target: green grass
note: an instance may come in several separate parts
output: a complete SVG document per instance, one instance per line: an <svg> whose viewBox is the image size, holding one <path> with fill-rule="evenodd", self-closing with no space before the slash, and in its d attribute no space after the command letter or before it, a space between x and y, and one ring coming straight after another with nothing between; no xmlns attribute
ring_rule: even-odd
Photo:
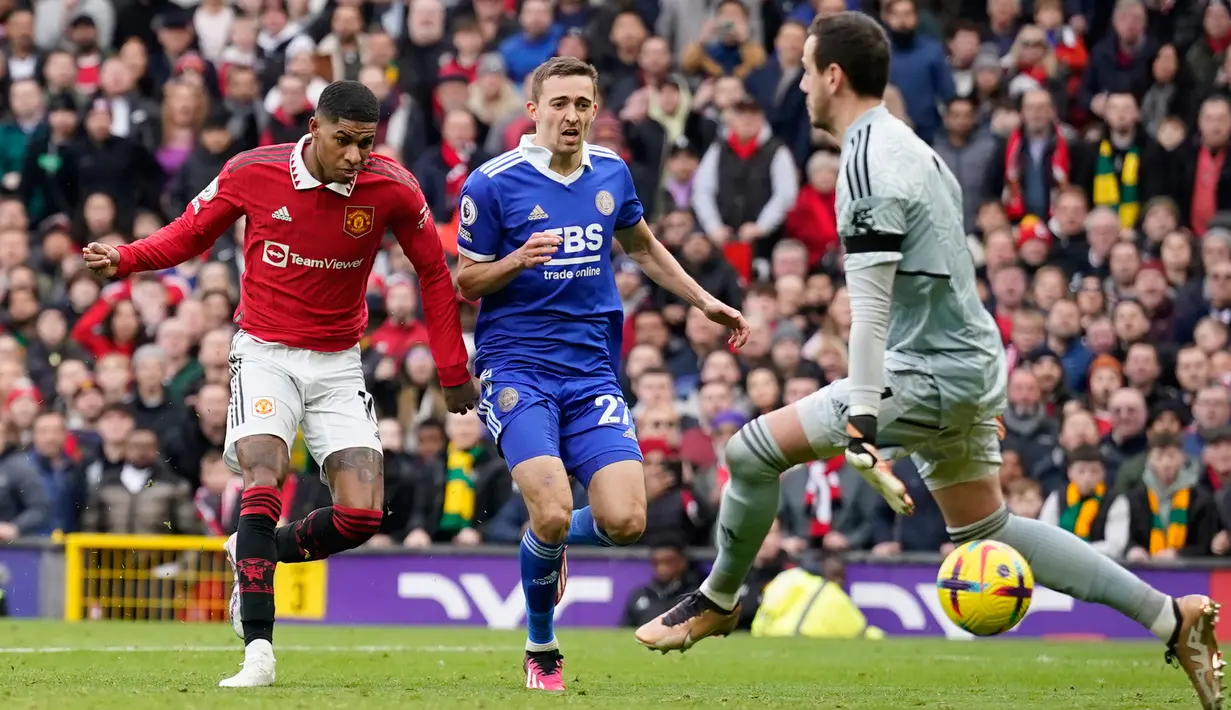
<svg viewBox="0 0 1231 710"><path fill-rule="evenodd" d="M1014 708L1189 708L1197 704L1182 672L1164 665L1159 645L1120 643L1054 643L1017 640L970 642L900 639L840 642L799 639L754 639L746 635L706 641L686 654L659 655L640 648L628 632L561 630L569 693L557 698L521 689L521 633L475 629L278 626L278 684L270 689L226 690L215 687L218 680L237 671L243 653L229 626L102 622L76 624L4 621L0 622L0 707L4 710L131 710L263 708L323 709L410 708L644 708L649 705L702 708L931 708L984 710Z"/></svg>

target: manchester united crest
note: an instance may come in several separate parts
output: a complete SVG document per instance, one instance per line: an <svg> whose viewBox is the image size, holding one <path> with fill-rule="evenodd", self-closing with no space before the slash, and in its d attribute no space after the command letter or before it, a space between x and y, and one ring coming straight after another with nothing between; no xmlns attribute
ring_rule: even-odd
<svg viewBox="0 0 1231 710"><path fill-rule="evenodd" d="M516 406L519 398L516 390L510 387L506 387L499 391L497 398L497 403L501 412L507 412Z"/></svg>
<svg viewBox="0 0 1231 710"><path fill-rule="evenodd" d="M347 235L357 239L367 235L373 229L375 208L370 206L348 206L345 211L343 230Z"/></svg>
<svg viewBox="0 0 1231 710"><path fill-rule="evenodd" d="M603 190L597 193L595 200L596 208L605 216L612 214L615 208L615 202L613 197L610 192Z"/></svg>
<svg viewBox="0 0 1231 710"><path fill-rule="evenodd" d="M273 415L275 411L275 406L272 399L263 397L256 399L253 403L253 412L256 417L267 418Z"/></svg>

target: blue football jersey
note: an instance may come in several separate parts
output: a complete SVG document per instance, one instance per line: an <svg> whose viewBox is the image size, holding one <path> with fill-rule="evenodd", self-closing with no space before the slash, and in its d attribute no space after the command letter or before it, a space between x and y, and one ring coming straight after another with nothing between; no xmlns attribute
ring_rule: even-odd
<svg viewBox="0 0 1231 710"><path fill-rule="evenodd" d="M478 262L497 261L519 248L536 232L551 232L564 240L550 262L523 271L503 288L482 298L475 334L478 369L526 365L566 375L610 371L618 357L618 331L622 324L622 307L610 259L614 232L637 225L644 213L627 166L613 150L583 143L581 169L566 177L549 170L550 150L534 145L532 136L524 136L518 148L493 159L472 172L465 183L459 205L458 253Z"/></svg>

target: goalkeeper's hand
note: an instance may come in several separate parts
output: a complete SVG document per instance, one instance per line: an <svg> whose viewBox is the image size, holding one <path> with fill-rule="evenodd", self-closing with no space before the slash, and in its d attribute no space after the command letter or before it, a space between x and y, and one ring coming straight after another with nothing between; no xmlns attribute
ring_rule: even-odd
<svg viewBox="0 0 1231 710"><path fill-rule="evenodd" d="M875 446L878 425L877 416L869 414L861 414L849 416L847 427L847 433L850 439L845 453L846 459L849 463L862 471L873 469L881 459L878 451Z"/></svg>
<svg viewBox="0 0 1231 710"><path fill-rule="evenodd" d="M875 445L877 430L877 416L869 414L851 415L848 420L847 431L849 442L845 451L845 459L859 471L862 477L878 491L896 513L902 515L911 515L914 511L914 504L904 485L892 471L891 467L881 456Z"/></svg>

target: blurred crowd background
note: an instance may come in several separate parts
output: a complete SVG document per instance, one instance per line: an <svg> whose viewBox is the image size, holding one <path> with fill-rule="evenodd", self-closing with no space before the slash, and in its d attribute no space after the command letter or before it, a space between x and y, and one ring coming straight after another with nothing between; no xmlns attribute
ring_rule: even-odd
<svg viewBox="0 0 1231 710"><path fill-rule="evenodd" d="M588 60L600 70L601 110L589 139L625 157L657 235L706 288L746 313L753 330L747 347L731 353L721 329L653 285L623 256L613 262L626 313L622 382L645 454L650 523L641 544L655 548L657 595L670 598L691 573L681 550L708 545L724 481L723 443L750 418L800 399L846 374L850 315L833 208L839 162L833 137L809 126L799 80L807 25L818 12L854 9L880 17L892 41L893 63L887 105L935 148L964 186L966 227L986 302L1003 332L1011 370L1002 481L1013 512L1051 520L1126 561L1228 555L1231 523L1231 214L1231 14L1227 0L864 0L630 0L623 2L468 0L0 0L0 280L4 325L0 349L0 541L74 531L227 535L236 528L241 481L220 460L228 401L228 353L243 264L242 222L205 256L166 272L103 285L84 271L78 247L92 240L115 244L141 239L176 217L233 154L301 137L323 86L348 78L367 84L382 101L376 150L411 168L423 186L448 252L456 253L457 197L468 173L534 129L525 112L525 78L538 63L558 53ZM527 522L526 508L477 416L445 416L411 266L390 239L370 280L364 363L385 449L387 513L377 546L516 544ZM808 552L865 551L877 556L950 550L942 520L909 461L898 463L920 511L899 519L839 456L784 473L780 517L757 566L768 577ZM329 501L314 463L298 443L283 500L288 520ZM461 302L463 323L472 328L477 304Z"/></svg>

